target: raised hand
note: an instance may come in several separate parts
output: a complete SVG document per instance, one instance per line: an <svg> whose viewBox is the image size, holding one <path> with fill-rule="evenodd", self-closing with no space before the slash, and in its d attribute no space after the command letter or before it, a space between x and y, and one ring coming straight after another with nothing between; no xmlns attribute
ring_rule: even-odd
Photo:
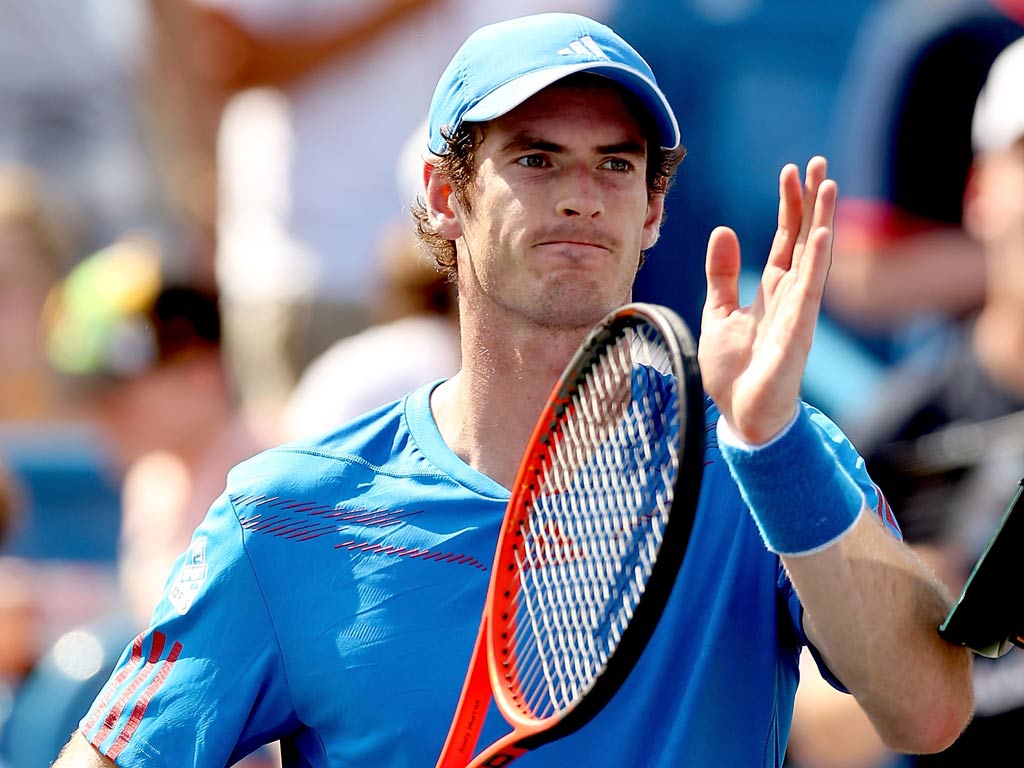
<svg viewBox="0 0 1024 768"><path fill-rule="evenodd" d="M777 229L754 302L746 307L740 307L738 283L741 262L738 238L732 229L718 226L710 236L706 260L707 298L703 312L699 356L705 387L734 433L753 444L763 443L775 436L793 417L819 311L831 257L837 190L835 182L826 178L828 165L823 157L813 157L808 164L803 186L796 166L788 163L780 172L780 199Z"/></svg>

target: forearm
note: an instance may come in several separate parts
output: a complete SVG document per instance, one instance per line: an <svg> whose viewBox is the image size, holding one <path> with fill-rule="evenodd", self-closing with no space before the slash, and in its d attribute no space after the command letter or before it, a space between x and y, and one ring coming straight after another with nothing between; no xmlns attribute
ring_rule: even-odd
<svg viewBox="0 0 1024 768"><path fill-rule="evenodd" d="M860 460L850 443L820 415L817 426L803 405L794 420L781 434L759 447L742 446L726 424L719 422L719 446L768 548L779 554L804 607L807 635L833 671L860 702L888 746L902 752L936 752L948 745L966 724L972 710L970 651L947 644L936 632L951 603L947 590L867 505L865 495L871 484L859 467Z"/></svg>
<svg viewBox="0 0 1024 768"><path fill-rule="evenodd" d="M62 750L57 760L53 765L53 768L109 768L116 765L113 761L100 754L85 738L80 732L76 731L72 734L71 738Z"/></svg>
<svg viewBox="0 0 1024 768"><path fill-rule="evenodd" d="M963 728L972 713L971 652L944 642L936 632L951 603L948 592L914 554L880 525L874 514L864 513L850 531L826 549L810 555L781 557L805 608L804 625L810 640L834 673L857 698L887 745L900 752L937 752L953 741Z"/></svg>
<svg viewBox="0 0 1024 768"><path fill-rule="evenodd" d="M347 56L415 13L435 4L439 0L388 0L372 6L369 13L343 25L325 25L317 34L289 35L258 34L235 21L229 14L195 5L207 53L206 59L199 62L201 72L219 87L234 91L257 86L284 87L329 63Z"/></svg>

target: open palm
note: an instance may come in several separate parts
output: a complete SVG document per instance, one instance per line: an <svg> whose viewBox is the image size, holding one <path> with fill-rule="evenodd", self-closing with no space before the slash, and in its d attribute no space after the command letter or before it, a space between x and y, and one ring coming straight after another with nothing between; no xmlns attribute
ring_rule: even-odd
<svg viewBox="0 0 1024 768"><path fill-rule="evenodd" d="M788 164L781 170L778 226L754 301L744 308L739 305L740 246L733 229L717 227L710 236L706 260L707 298L703 312L699 357L705 387L731 428L751 444L763 443L778 433L793 417L819 311L831 257L837 186L828 178L825 158L813 157L808 164L803 185L796 165Z"/></svg>

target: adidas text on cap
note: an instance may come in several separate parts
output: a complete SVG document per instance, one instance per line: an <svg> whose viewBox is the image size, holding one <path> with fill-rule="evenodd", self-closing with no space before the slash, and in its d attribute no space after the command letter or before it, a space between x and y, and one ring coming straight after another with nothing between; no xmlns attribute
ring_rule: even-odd
<svg viewBox="0 0 1024 768"><path fill-rule="evenodd" d="M458 50L439 80L432 99L429 115L429 150L438 156L448 149L443 132L452 132L465 122L484 122L505 114L544 88L565 77L580 72L589 72L607 77L628 89L650 113L661 147L676 148L680 142L678 123L647 62L627 43L607 26L580 15L561 13L543 13L488 25L474 32Z"/></svg>

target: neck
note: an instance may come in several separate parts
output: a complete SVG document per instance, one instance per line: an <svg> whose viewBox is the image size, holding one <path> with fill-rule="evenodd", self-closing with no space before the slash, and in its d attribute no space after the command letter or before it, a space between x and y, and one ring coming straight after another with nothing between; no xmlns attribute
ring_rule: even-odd
<svg viewBox="0 0 1024 768"><path fill-rule="evenodd" d="M538 417L560 375L589 328L554 331L536 328L515 332L506 328L490 330L479 325L464 324L462 335L462 371L436 390L430 403L441 434L454 452L468 464L506 487L511 487L523 453Z"/></svg>

